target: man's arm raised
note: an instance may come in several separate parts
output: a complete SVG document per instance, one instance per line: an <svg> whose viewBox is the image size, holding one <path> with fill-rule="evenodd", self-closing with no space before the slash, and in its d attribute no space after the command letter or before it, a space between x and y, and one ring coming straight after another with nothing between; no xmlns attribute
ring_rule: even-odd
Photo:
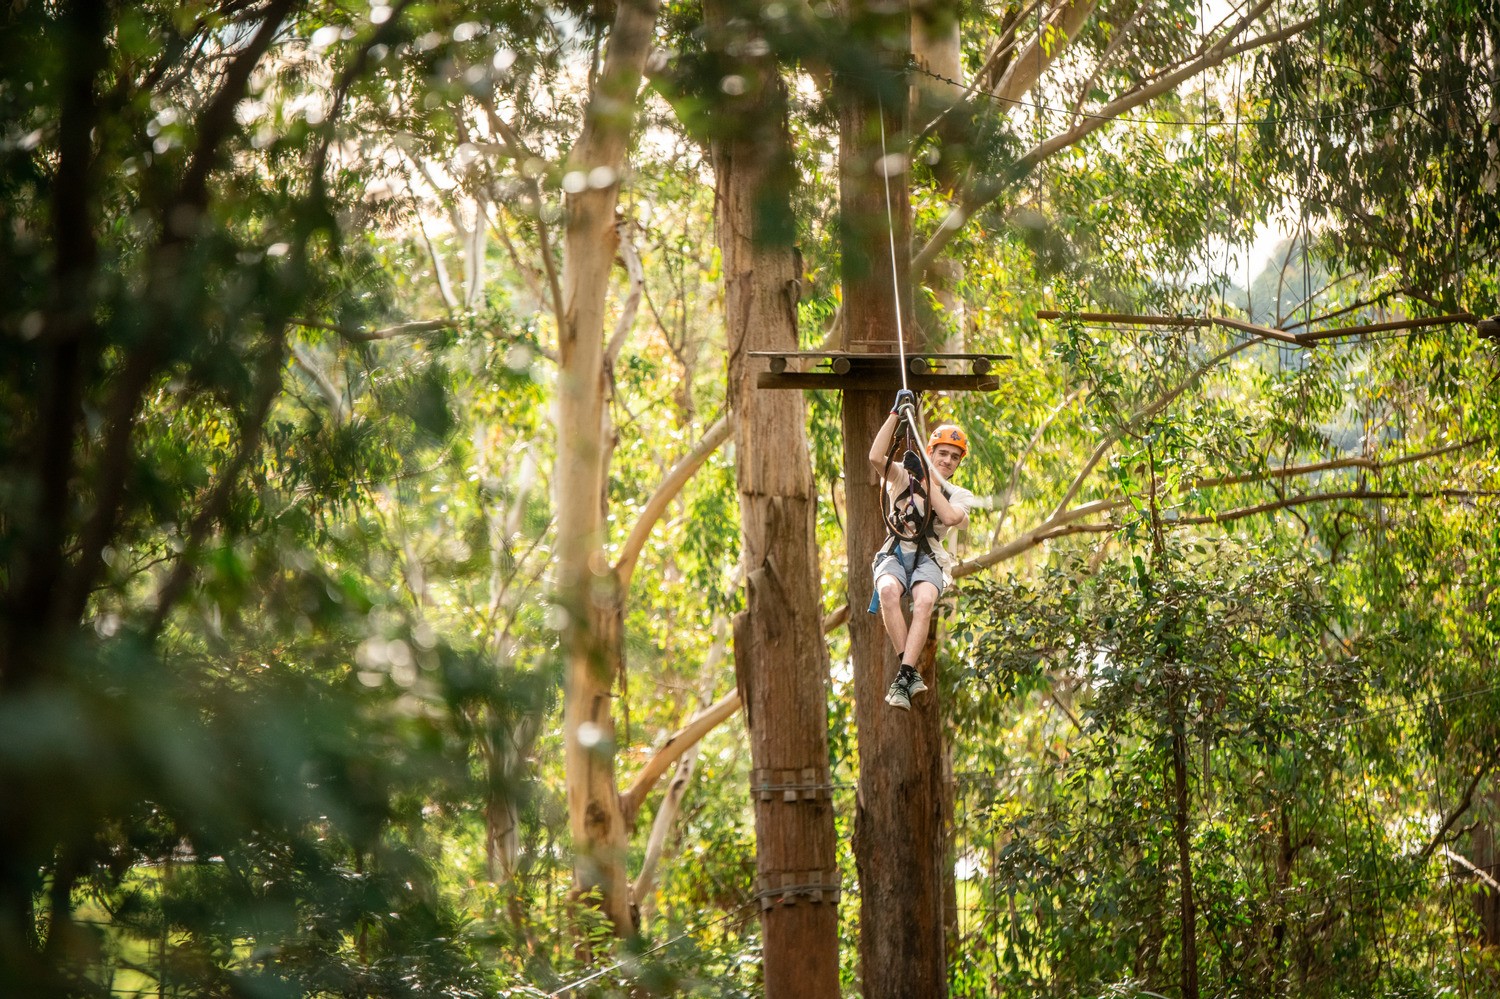
<svg viewBox="0 0 1500 999"><path fill-rule="evenodd" d="M878 431L873 441L869 455L869 460L877 478L886 477L891 484L897 488L904 488L906 472L898 463L892 463L888 477L886 473L886 456L900 418L900 410L903 405L915 406L915 396L904 388L897 396L891 412Z"/></svg>
<svg viewBox="0 0 1500 999"><path fill-rule="evenodd" d="M949 485L928 460L927 465L929 478L936 487L928 490L933 513L944 526L951 528L960 527L968 521L968 512L965 506L952 503L946 494L943 487Z"/></svg>

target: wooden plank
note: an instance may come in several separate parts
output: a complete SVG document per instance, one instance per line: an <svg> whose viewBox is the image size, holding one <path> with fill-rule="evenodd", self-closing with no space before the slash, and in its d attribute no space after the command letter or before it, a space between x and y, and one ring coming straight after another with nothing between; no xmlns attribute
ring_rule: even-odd
<svg viewBox="0 0 1500 999"><path fill-rule="evenodd" d="M757 388L767 389L895 391L903 387L898 369L884 371L853 371L842 375L832 372L762 372L757 375ZM908 375L905 386L914 391L995 391L999 389L999 377L992 375L962 374L928 374L924 375Z"/></svg>

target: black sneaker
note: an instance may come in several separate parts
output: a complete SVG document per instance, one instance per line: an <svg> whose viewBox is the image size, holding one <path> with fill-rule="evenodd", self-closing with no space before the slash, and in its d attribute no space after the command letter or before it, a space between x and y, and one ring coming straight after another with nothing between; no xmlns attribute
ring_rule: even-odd
<svg viewBox="0 0 1500 999"><path fill-rule="evenodd" d="M911 693L907 683L907 679L904 666L902 671L898 671L897 676L890 685L885 699L887 704L907 711L911 705Z"/></svg>

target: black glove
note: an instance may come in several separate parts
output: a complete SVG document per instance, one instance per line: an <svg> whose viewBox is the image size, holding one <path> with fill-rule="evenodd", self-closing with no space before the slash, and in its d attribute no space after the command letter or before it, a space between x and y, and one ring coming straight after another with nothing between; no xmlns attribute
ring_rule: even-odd
<svg viewBox="0 0 1500 999"><path fill-rule="evenodd" d="M902 464L913 480L920 483L926 479L926 468L920 457L913 451L907 450L902 459Z"/></svg>
<svg viewBox="0 0 1500 999"><path fill-rule="evenodd" d="M911 390L903 389L898 391L895 401L891 410L891 414L899 414L901 410L904 406L910 406L915 409L916 399L915 395Z"/></svg>

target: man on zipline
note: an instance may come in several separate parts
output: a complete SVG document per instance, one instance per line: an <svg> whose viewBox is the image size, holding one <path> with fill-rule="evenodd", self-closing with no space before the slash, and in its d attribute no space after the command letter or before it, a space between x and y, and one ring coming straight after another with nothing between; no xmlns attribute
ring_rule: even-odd
<svg viewBox="0 0 1500 999"><path fill-rule="evenodd" d="M915 395L904 388L897 394L896 403L872 443L869 460L886 491L892 520L907 526L899 535L893 528L872 562L875 594L886 630L902 662L885 698L888 704L908 710L913 696L928 689L916 667L930 629L931 617L938 597L950 582L954 560L941 543L950 530L964 525L975 499L971 492L948 482L966 455L968 444L965 432L954 424L942 424L930 434L925 458L909 449L900 462L887 459L898 424L907 420L915 428ZM909 591L913 610L909 627L901 609L901 596ZM932 517L926 514L930 495Z"/></svg>

